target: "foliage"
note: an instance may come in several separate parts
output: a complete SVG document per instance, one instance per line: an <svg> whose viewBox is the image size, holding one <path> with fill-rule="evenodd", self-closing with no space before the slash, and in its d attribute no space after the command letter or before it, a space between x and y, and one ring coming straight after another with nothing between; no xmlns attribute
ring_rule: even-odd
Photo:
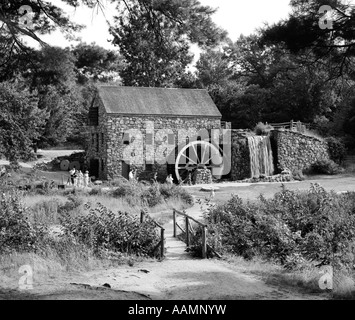
<svg viewBox="0 0 355 320"><path fill-rule="evenodd" d="M330 264L336 267L352 268L354 261L353 245L355 244L355 234L354 230L355 224L355 193L350 193L338 195L333 192L326 192L319 184L313 184L307 192L300 192L288 190L284 187L269 200L261 196L255 204L250 202L244 203L239 197L234 195L227 203L211 208L206 215L206 220L208 224L208 243L218 252L230 252L248 259L259 256L273 261L277 261L289 268L302 264L306 261L319 265ZM299 261L294 260L298 255Z"/></svg>
<svg viewBox="0 0 355 320"><path fill-rule="evenodd" d="M76 195L68 195L67 200L63 205L59 205L58 208L58 212L70 212L76 209L83 204L83 200Z"/></svg>
<svg viewBox="0 0 355 320"><path fill-rule="evenodd" d="M91 195L100 195L101 197L102 193L103 195L102 188L98 186L94 186L89 192L88 194Z"/></svg>
<svg viewBox="0 0 355 320"><path fill-rule="evenodd" d="M228 80L233 74L233 70L230 66L230 61L225 51L208 49L200 55L200 57L196 64L197 73L198 81L202 87L210 88L214 86L219 85L223 86L228 85Z"/></svg>
<svg viewBox="0 0 355 320"><path fill-rule="evenodd" d="M214 46L225 37L225 33L214 24L210 16L216 11L208 6L202 6L197 0L177 1L128 0L124 2L124 6L117 5L119 15L115 19L115 25L111 27L110 31L114 38L113 44L117 45L127 65L121 73L124 85L155 87L164 86L172 87L176 81L181 81L184 76L186 67L192 62L193 57L189 52L190 43L196 43L200 46Z"/></svg>
<svg viewBox="0 0 355 320"><path fill-rule="evenodd" d="M31 223L38 224L38 223L47 225L47 226L59 223L58 217L58 213L63 205L59 199L53 196L47 199L38 202L33 205L28 209L28 213L30 217L29 219Z"/></svg>
<svg viewBox="0 0 355 320"><path fill-rule="evenodd" d="M325 159L327 160L321 159L323 160L318 160L314 163L311 165L311 169L312 173L319 174L324 174L333 175L341 173L342 171L339 165L332 160Z"/></svg>
<svg viewBox="0 0 355 320"><path fill-rule="evenodd" d="M347 152L347 150L344 143L343 143L341 139L334 137L327 137L325 140L327 144L330 157L331 160L340 165L342 164L345 159Z"/></svg>
<svg viewBox="0 0 355 320"><path fill-rule="evenodd" d="M164 198L165 200L172 199L179 199L179 198L189 205L192 205L194 201L192 195L187 191L183 188L174 184L160 184L159 186L159 190L161 194Z"/></svg>
<svg viewBox="0 0 355 320"><path fill-rule="evenodd" d="M89 84L82 86L76 84L76 74L75 57L68 49L64 49L57 47L45 47L39 50L29 49L25 53L18 54L8 61L4 62L5 64L10 63L11 72L3 75L2 79L17 79L21 79L22 87L17 90L31 93L33 100L37 100L37 105L41 112L37 119L43 122L40 133L37 137L32 138L33 147L36 151L38 147L46 147L59 144L66 141L68 137L75 137L80 143L84 134L82 128L86 123L88 106L92 100L92 96L95 92Z"/></svg>
<svg viewBox="0 0 355 320"><path fill-rule="evenodd" d="M154 184L150 186L142 192L141 196L142 202L147 204L149 208L150 207L154 207L164 201L164 199L161 193L158 183L154 183Z"/></svg>
<svg viewBox="0 0 355 320"><path fill-rule="evenodd" d="M243 112L243 110L246 106L244 105L240 106L240 97L243 96L246 89L245 85L231 80L220 83L211 85L207 88L210 95L216 105L220 111L222 115L222 119L226 121L230 121L232 124L232 128L248 128L249 122L245 120L245 108ZM259 119L255 120L258 121Z"/></svg>
<svg viewBox="0 0 355 320"><path fill-rule="evenodd" d="M104 82L115 80L118 76L119 71L123 68L123 63L121 57L115 52L111 50L107 50L95 44L81 43L76 46L71 48L71 51L76 59L75 64L77 72L77 78L79 83L84 84L91 80L95 82L99 81Z"/></svg>
<svg viewBox="0 0 355 320"><path fill-rule="evenodd" d="M109 72L114 72L120 65L118 55L113 52L94 45L81 44L74 48L63 49L58 47L51 47L43 43L38 35L51 32L58 28L68 36L72 36L71 32L80 30L82 28L70 21L63 10L47 1L24 1L8 1L1 5L0 20L3 24L0 35L3 44L0 50L0 61L1 81L12 80L23 76L32 95L38 100L38 106L42 113L37 119L44 122L43 129L37 137L27 137L32 141L34 149L56 145L70 139L85 145L84 134L82 128L86 123L86 113L90 98L87 99L86 90L88 79L106 81L110 80L114 75ZM20 22L19 8L26 5L30 7L33 15L23 14L32 25L24 27ZM79 1L61 0L74 7L83 4L92 8L100 4L100 0ZM38 50L28 47L23 40L23 35L31 37L42 45ZM81 87L76 81L86 86ZM21 91L27 91L26 87Z"/></svg>
<svg viewBox="0 0 355 320"><path fill-rule="evenodd" d="M344 106L340 111L340 120L341 128L337 128L336 127L338 135L340 133L344 133L344 134L347 138L348 142L347 144L353 149L355 149L355 97L351 96L348 101L344 99Z"/></svg>
<svg viewBox="0 0 355 320"><path fill-rule="evenodd" d="M1 111L0 118L0 154L3 154L11 162L16 162L21 159L29 159L32 155L32 148L33 140L37 139L42 132L43 124L46 114L38 108L38 102L35 95L31 94L22 81L12 82L6 82L0 83L0 107Z"/></svg>
<svg viewBox="0 0 355 320"><path fill-rule="evenodd" d="M23 40L24 36L30 37L42 45L45 45L38 35L52 32L58 28L69 38L73 39L73 33L82 29L82 26L71 22L63 10L49 1L43 0L39 1L35 0L8 0L1 3L1 11L0 20L3 24L0 36L1 42L6 51L21 50L26 51L28 48ZM62 0L62 2L73 7L78 7L81 3L92 8L100 5L100 0ZM30 11L20 11L21 6L30 6Z"/></svg>
<svg viewBox="0 0 355 320"><path fill-rule="evenodd" d="M37 89L40 95L47 92L47 87L55 87L59 93L65 94L75 81L75 73L74 69L75 65L75 58L69 50L58 47L45 47L39 50L32 50L29 59L31 60L31 64L27 64L27 67L31 66L24 74L29 79L31 88L33 89Z"/></svg>
<svg viewBox="0 0 355 320"><path fill-rule="evenodd" d="M346 108L345 98L353 91L353 80L344 81L335 77L327 61L321 60L311 68L308 66L318 59L312 54L296 55L279 43L270 44L263 40L265 30L261 29L256 33L247 37L241 36L235 43L229 42L217 51L207 51L201 55L200 59L197 63L197 83L199 87L207 88L212 98L221 112L224 119L231 121L233 128L245 128L252 129L259 121L272 123L281 122L287 122L293 119L312 123L318 118L323 118L329 122L340 108ZM347 79L351 75L345 75Z"/></svg>
<svg viewBox="0 0 355 320"><path fill-rule="evenodd" d="M55 47L51 47L42 49L38 51L33 51L31 57L31 63L26 65L27 69L24 75L29 82L31 89L38 92L39 103L38 105L40 109L45 111L47 115L44 131L40 138L36 142L36 147L44 147L56 145L65 142L68 136L75 128L82 127L82 124L77 121L77 114L81 113L83 109L81 88L75 84L76 77L75 72L75 59L72 53L67 49L63 49Z"/></svg>
<svg viewBox="0 0 355 320"><path fill-rule="evenodd" d="M113 190L112 195L113 196L119 198L126 198L129 202L129 199L137 197L133 200L133 204L135 200L140 198L140 194L141 195L143 190L143 186L140 184L127 181L123 181L120 185Z"/></svg>
<svg viewBox="0 0 355 320"><path fill-rule="evenodd" d="M112 193L113 197L123 198L132 205L140 205L144 206L153 207L169 199L180 199L189 204L193 204L193 199L191 195L185 190L180 186L164 184L157 183L147 186L142 183L134 182L122 182Z"/></svg>
<svg viewBox="0 0 355 320"><path fill-rule="evenodd" d="M256 134L257 135L266 135L274 128L271 125L262 123L263 122L260 122L255 126L254 131Z"/></svg>
<svg viewBox="0 0 355 320"><path fill-rule="evenodd" d="M153 255L153 250L159 241L159 237L156 231L156 225L149 217L141 224L138 218L134 217L122 212L114 213L102 205L98 204L97 208L91 208L88 204L85 209L89 210L89 214L73 217L69 214L63 214L62 219L62 224L65 229L65 236L74 239L80 243L85 245L92 249L98 254L102 251L115 251L144 256Z"/></svg>
<svg viewBox="0 0 355 320"><path fill-rule="evenodd" d="M15 191L11 191L3 194L0 197L0 253L16 251L19 252L30 252L39 250L43 244L43 240L46 233L46 229L43 225L39 224L34 225L29 222L25 207L23 205L19 193Z"/></svg>
<svg viewBox="0 0 355 320"><path fill-rule="evenodd" d="M311 52L315 55L315 59L309 60L310 63L315 64L325 58L330 60L328 66L331 71L333 77L340 77L347 73L352 67L354 53L355 39L352 21L354 17L355 13L350 2L339 0L312 0L308 1L300 0L294 0L290 3L293 9L288 19L283 20L267 28L264 32L262 41L268 43L269 45L282 43L288 49L292 52L298 54ZM332 9L326 18L333 21L333 27L320 28L320 24L325 17L319 10L322 5L329 5Z"/></svg>

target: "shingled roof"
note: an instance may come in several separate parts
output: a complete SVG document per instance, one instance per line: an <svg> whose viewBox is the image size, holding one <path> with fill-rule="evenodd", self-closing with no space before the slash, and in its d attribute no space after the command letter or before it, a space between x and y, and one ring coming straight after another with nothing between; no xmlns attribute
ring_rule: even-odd
<svg viewBox="0 0 355 320"><path fill-rule="evenodd" d="M172 116L216 117L221 118L221 114L206 90L198 89L178 89L164 88L142 87L112 86L98 86L98 93L108 114L150 115Z"/></svg>

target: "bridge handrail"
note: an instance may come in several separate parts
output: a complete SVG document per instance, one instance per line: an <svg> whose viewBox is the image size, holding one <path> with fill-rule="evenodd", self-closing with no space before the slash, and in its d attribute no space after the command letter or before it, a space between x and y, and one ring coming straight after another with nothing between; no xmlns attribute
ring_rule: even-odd
<svg viewBox="0 0 355 320"><path fill-rule="evenodd" d="M184 212L179 211L175 209L173 209L173 237L176 237L176 226L178 226L181 230L181 227L177 224L176 220L176 216L177 214L181 215L185 217L185 223L186 243L187 247L191 246L190 245L190 232L189 230L191 227L189 220L191 220L198 224L198 225L202 226L202 258L207 258L207 225L202 223L199 221L190 216Z"/></svg>
<svg viewBox="0 0 355 320"><path fill-rule="evenodd" d="M160 241L154 249L153 252L155 252L160 246L160 258L164 258L165 252L165 228L163 227L158 223L151 217L149 215L146 211L142 210L141 209L140 219L140 223L143 223L146 215L147 216L151 219L151 220L157 227L161 229Z"/></svg>

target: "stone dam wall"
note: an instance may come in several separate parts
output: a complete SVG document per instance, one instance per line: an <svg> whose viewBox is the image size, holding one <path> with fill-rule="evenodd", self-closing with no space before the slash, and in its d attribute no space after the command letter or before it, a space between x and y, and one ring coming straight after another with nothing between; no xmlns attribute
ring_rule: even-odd
<svg viewBox="0 0 355 320"><path fill-rule="evenodd" d="M300 171L309 170L312 165L318 160L330 160L327 144L325 141L315 137L305 135L296 131L284 130L272 130L270 134L271 145L274 165L274 176L286 170L296 173ZM235 181L253 178L259 177L252 177L252 165L249 145L248 138L254 135L251 131L232 130L232 153L231 180Z"/></svg>
<svg viewBox="0 0 355 320"><path fill-rule="evenodd" d="M273 130L271 133L271 140L274 154L277 160L276 166L279 172L287 169L293 172L308 170L317 160L330 160L327 144L326 142L318 138L302 134L298 132L287 130Z"/></svg>

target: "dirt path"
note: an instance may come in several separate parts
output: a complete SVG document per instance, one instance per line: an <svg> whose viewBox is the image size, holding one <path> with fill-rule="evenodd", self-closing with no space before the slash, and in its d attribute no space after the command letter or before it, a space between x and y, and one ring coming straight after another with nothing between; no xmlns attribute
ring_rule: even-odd
<svg viewBox="0 0 355 320"><path fill-rule="evenodd" d="M152 261L137 263L133 266L123 265L110 269L93 271L75 275L68 275L56 278L44 284L37 284L32 292L18 294L14 292L0 292L0 299L9 299L14 298L18 299L85 300L166 300L237 300L241 299L296 300L304 299L311 300L322 299L321 296L304 294L279 287L268 285L256 276L244 273L234 266L225 261L214 259L200 259L191 257L185 250L185 244L173 237L173 225L171 221L165 225L166 231L166 258L160 262ZM187 210L188 214L198 219L201 215L200 205L196 204L191 208ZM108 284L110 288L103 287L104 284Z"/></svg>
<svg viewBox="0 0 355 320"><path fill-rule="evenodd" d="M167 300L225 300L248 299L321 299L321 296L306 295L267 285L258 277L246 274L224 261L213 259L202 259L194 258L185 251L186 247L184 243L173 237L173 223L171 221L165 225L166 231L166 258L161 262L147 262L131 267L124 266L110 270L90 272L83 274L81 279L76 280L95 286L109 283L112 289L140 292L152 299ZM200 205L196 204L191 208L187 210L187 214L199 219L201 215Z"/></svg>

